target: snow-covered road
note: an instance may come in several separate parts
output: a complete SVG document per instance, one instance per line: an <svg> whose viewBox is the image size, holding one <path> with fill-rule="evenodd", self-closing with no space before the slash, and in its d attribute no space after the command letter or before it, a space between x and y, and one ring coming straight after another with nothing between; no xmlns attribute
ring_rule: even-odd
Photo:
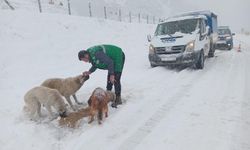
<svg viewBox="0 0 250 150"><path fill-rule="evenodd" d="M53 150L57 149L64 150L79 150L83 149L96 150L131 150L160 149L181 150L185 149L194 150L250 150L250 66L250 37L239 35L235 37L236 47L241 41L242 47L242 52L233 51L221 51L217 50L214 58L207 59L203 70L186 69L180 70L162 67L150 68L147 56L148 45L146 41L146 35L154 30L154 25L130 24L79 17L70 17L62 15L36 14L30 14L25 12L15 13L7 11L0 11L0 34L0 47L1 51L0 60L0 94L2 98L1 102L0 115L1 126L0 131L0 150L32 149L37 150ZM30 121L22 115L23 95L32 87L38 85L47 78L54 77L65 77L77 75L89 68L88 64L83 64L77 60L77 53L80 49L100 43L110 43L119 45L124 49L126 56L126 62L122 79L124 104L117 109L110 108L110 115L100 127L96 122L89 126L84 119L79 129L73 131L65 128L59 128L55 122L38 124ZM84 103L94 88L99 86L105 87L106 71L96 71L77 94Z"/></svg>
<svg viewBox="0 0 250 150"><path fill-rule="evenodd" d="M161 68L149 69L145 75L147 79L137 79L145 84L134 88L133 90L138 97L129 99L132 100L120 109L102 128L98 128L98 133L96 128L92 128L88 130L86 135L82 134L78 144L74 147L75 149L87 147L91 149L120 149L124 150L139 149L160 149L183 150L183 149L206 150L214 149L221 150L235 149L250 150L250 145L249 141L250 135L250 124L249 120L250 102L249 86L250 70L248 66L250 62L248 53L239 53L234 50L232 51L216 51L216 57L208 60L205 69L201 71L186 69L179 72L174 72ZM159 76L156 72L160 72L164 74ZM151 73L155 71L155 77Z"/></svg>

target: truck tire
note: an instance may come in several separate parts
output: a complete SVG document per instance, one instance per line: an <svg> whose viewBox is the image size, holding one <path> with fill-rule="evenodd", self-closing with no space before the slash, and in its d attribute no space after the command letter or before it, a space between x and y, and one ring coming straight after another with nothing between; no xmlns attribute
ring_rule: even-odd
<svg viewBox="0 0 250 150"><path fill-rule="evenodd" d="M232 50L233 49L233 45L231 44L229 48L228 49L228 50Z"/></svg>
<svg viewBox="0 0 250 150"><path fill-rule="evenodd" d="M157 67L158 66L151 63L150 64L151 68Z"/></svg>
<svg viewBox="0 0 250 150"><path fill-rule="evenodd" d="M195 65L196 68L199 69L203 69L204 67L204 63L205 59L204 52L205 51L201 50L199 56L199 58L196 64Z"/></svg>

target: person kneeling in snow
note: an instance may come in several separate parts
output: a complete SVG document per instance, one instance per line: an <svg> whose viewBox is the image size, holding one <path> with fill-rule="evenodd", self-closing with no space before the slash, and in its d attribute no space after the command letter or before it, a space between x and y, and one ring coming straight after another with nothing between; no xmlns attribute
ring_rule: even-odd
<svg viewBox="0 0 250 150"><path fill-rule="evenodd" d="M116 46L112 45L97 45L92 47L91 47L86 50L82 50L78 53L78 57L80 61L82 61L87 62L92 64L92 67L87 71L83 72L84 75L89 75L94 72L97 68L100 69L108 70L107 81L107 85L106 87L107 91L111 91L114 84L115 90L116 98L114 102L110 105L116 108L118 104L119 105L122 104L121 97L121 83L120 81L122 73L125 60L125 55L122 50L122 49Z"/></svg>

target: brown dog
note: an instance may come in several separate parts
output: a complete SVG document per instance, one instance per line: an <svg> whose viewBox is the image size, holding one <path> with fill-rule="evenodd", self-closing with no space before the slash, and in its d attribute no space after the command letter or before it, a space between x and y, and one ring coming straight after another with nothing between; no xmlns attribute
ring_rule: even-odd
<svg viewBox="0 0 250 150"><path fill-rule="evenodd" d="M88 117L90 114L90 107L88 107L86 108L80 109L79 111L70 113L64 118L61 117L59 121L59 125L62 126L66 126L72 128L77 128L79 125L79 120L83 118L84 117Z"/></svg>
<svg viewBox="0 0 250 150"><path fill-rule="evenodd" d="M106 91L99 87L98 86L93 92L88 102L90 107L90 119L89 123L92 123L94 120L94 118L98 112L98 123L101 124L101 121L103 117L103 113L105 113L105 117L108 117L108 102L113 101L115 98L113 93L109 92Z"/></svg>

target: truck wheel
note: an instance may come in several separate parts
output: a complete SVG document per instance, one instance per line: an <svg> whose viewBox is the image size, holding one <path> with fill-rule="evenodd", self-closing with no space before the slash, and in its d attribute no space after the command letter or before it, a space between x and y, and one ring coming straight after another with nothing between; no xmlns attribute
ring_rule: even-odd
<svg viewBox="0 0 250 150"><path fill-rule="evenodd" d="M204 53L205 52L201 51L199 56L199 60L197 61L196 65L195 65L197 69L203 69L204 67L204 59L205 61Z"/></svg>
<svg viewBox="0 0 250 150"><path fill-rule="evenodd" d="M150 66L153 68L158 66L151 63L150 62Z"/></svg>
<svg viewBox="0 0 250 150"><path fill-rule="evenodd" d="M232 50L233 49L233 45L231 44L228 50Z"/></svg>

